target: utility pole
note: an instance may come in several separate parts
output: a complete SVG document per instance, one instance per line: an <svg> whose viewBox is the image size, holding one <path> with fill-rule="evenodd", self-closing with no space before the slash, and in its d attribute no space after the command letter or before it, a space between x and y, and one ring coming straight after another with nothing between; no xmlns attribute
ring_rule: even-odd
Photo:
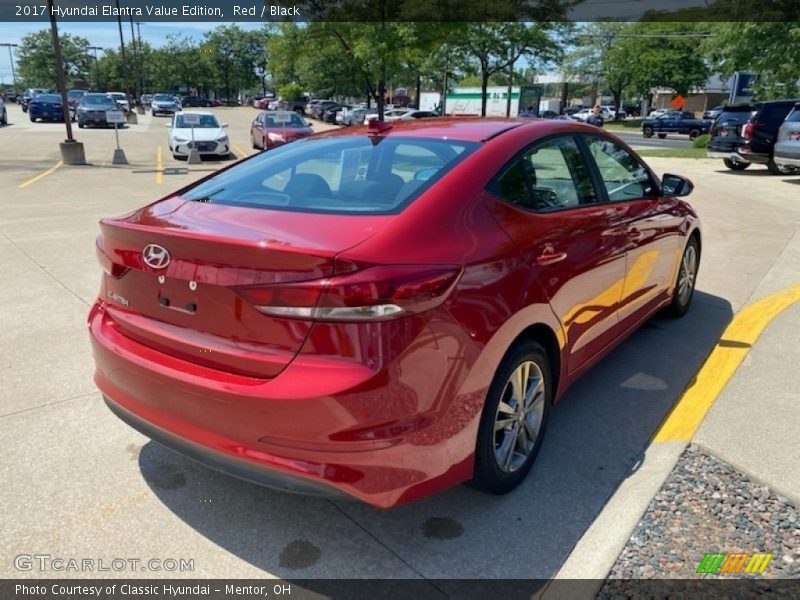
<svg viewBox="0 0 800 600"><path fill-rule="evenodd" d="M85 156L82 144L77 142L73 137L62 57L61 48L53 4L53 0L48 0L48 9L56 68L57 82L62 101L62 112L68 138L60 146L62 160L65 164L74 165L85 164Z"/></svg>
<svg viewBox="0 0 800 600"><path fill-rule="evenodd" d="M139 61L140 89L140 93L144 94L145 89L144 80L144 60L143 47L141 35L141 28L142 22L136 22L138 37Z"/></svg>
<svg viewBox="0 0 800 600"><path fill-rule="evenodd" d="M0 45L1 46L8 47L9 57L11 63L13 86L15 97L17 94L17 84L12 49L18 47L18 44L4 43Z"/></svg>
<svg viewBox="0 0 800 600"><path fill-rule="evenodd" d="M92 87L97 91L101 90L100 89L99 80L99 71L97 51L99 50L103 51L104 48L96 46L90 46L86 49L93 51L94 55L94 78Z"/></svg>

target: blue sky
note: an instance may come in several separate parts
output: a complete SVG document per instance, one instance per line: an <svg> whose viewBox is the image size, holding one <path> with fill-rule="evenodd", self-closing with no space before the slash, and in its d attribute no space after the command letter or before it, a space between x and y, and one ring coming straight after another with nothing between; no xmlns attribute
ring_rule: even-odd
<svg viewBox="0 0 800 600"><path fill-rule="evenodd" d="M163 45L168 35L182 33L198 39L202 38L203 33L225 23L203 23L199 22L161 23L142 23L141 34L143 40L156 47ZM71 34L80 35L87 38L91 45L116 49L119 45L119 36L117 22L99 23L68 23L59 26L59 30ZM26 34L49 28L49 23L15 23L1 22L0 27L0 43L18 44ZM12 72L7 48L0 46L0 82L10 84L12 80ZM123 20L123 34L126 45L130 42L130 23ZM237 23L242 29L259 29L261 23Z"/></svg>

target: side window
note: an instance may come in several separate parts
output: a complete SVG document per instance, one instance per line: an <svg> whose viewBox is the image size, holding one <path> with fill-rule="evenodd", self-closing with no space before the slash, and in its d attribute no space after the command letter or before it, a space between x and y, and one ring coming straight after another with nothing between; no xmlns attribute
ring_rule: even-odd
<svg viewBox="0 0 800 600"><path fill-rule="evenodd" d="M647 170L636 158L625 149L610 140L598 138L587 138L587 143L591 154L597 166L606 189L610 201L621 201L647 197L658 197L658 189Z"/></svg>
<svg viewBox="0 0 800 600"><path fill-rule="evenodd" d="M509 167L495 181L490 189L508 202L523 209L541 212L571 208L597 201L597 196L577 145L572 137L561 137L547 140L529 150Z"/></svg>

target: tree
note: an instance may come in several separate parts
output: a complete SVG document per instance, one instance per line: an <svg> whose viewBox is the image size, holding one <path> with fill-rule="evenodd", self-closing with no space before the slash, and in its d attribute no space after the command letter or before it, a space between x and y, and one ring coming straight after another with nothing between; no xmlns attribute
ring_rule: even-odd
<svg viewBox="0 0 800 600"><path fill-rule="evenodd" d="M554 23L530 23L508 22L502 23L486 22L464 24L463 37L460 44L467 54L477 61L481 79L481 116L486 116L487 89L490 78L496 74L513 68L516 63L523 55L542 62L554 60L558 54L558 47L548 33L554 28Z"/></svg>
<svg viewBox="0 0 800 600"><path fill-rule="evenodd" d="M800 77L800 23L795 21L783 22L759 22L717 23L712 27L716 35L706 41L704 48L708 53L712 65L724 76L729 76L739 70L753 71L759 75L754 87L758 97L764 99L796 96L799 90L797 84Z"/></svg>
<svg viewBox="0 0 800 600"><path fill-rule="evenodd" d="M27 87L43 87L56 89L58 85L56 72L52 38L50 30L43 30L23 36L17 51L19 76ZM75 36L61 32L60 37L62 59L64 67L65 83L69 89L76 83L88 80L91 68L91 60L88 48L90 44L88 40L80 36Z"/></svg>

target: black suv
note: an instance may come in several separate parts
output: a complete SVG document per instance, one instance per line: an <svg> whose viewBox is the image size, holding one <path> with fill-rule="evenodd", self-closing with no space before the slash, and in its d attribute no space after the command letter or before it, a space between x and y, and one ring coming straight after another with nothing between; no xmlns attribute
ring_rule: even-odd
<svg viewBox="0 0 800 600"><path fill-rule="evenodd" d="M712 125L709 132L710 138L707 148L707 154L709 158L719 158L723 159L725 166L732 170L743 170L750 166L750 162L745 161L737 152L738 148L745 142L741 136L743 126L747 123L750 118L760 108L760 104L744 104L738 105L725 106Z"/></svg>
<svg viewBox="0 0 800 600"><path fill-rule="evenodd" d="M732 142L733 153L726 157L725 165L734 170L741 170L753 163L766 165L769 171L774 174L779 174L789 172L788 168L777 165L774 161L773 156L779 128L787 116L799 101L795 100L786 100L767 101L754 104L749 118L735 135L736 140ZM712 139L708 147L709 156L720 148L719 143L713 143L721 136L715 136L714 129L722 130L724 126L722 121L726 113L724 112L716 121L712 130Z"/></svg>

